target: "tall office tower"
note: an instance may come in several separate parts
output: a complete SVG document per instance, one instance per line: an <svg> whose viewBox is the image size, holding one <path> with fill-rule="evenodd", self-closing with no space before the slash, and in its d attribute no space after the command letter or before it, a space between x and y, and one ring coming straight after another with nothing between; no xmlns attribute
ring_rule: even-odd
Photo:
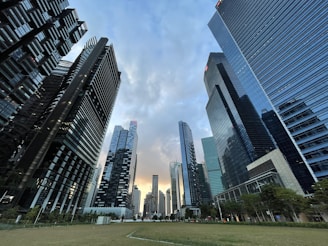
<svg viewBox="0 0 328 246"><path fill-rule="evenodd" d="M159 202L158 197L158 184L159 178L158 180L158 175L153 175L152 178L152 202L153 200L151 210L152 214L153 213L158 211L158 200Z"/></svg>
<svg viewBox="0 0 328 246"><path fill-rule="evenodd" d="M171 186L172 212L172 213L176 213L176 212L181 210L182 205L186 204L185 203L183 199L183 185L182 168L182 164L178 162L171 162L170 165L170 172Z"/></svg>
<svg viewBox="0 0 328 246"><path fill-rule="evenodd" d="M226 189L240 184L248 180L247 165L268 153L276 147L273 141L249 99L245 94L239 95L237 89L241 92L240 85L238 80L226 59L223 53L210 53L204 76L204 80L209 99L206 109L216 145L222 172L223 182Z"/></svg>
<svg viewBox="0 0 328 246"><path fill-rule="evenodd" d="M170 216L171 212L171 191L172 190L168 189L166 191L166 201L165 199L166 203L166 216Z"/></svg>
<svg viewBox="0 0 328 246"><path fill-rule="evenodd" d="M0 171L2 176L6 176L11 167L14 166L21 154L29 144L33 138L36 130L40 128L44 120L47 116L47 112L50 112L49 108L54 104L64 82L64 77L68 72L72 63L67 61L60 61L57 67L53 70L52 74L48 76L44 79L37 92L30 96L29 100L21 106L21 108L17 113L9 125L4 126L0 134L0 164Z"/></svg>
<svg viewBox="0 0 328 246"><path fill-rule="evenodd" d="M219 163L219 159L216 146L214 137L209 137L201 139L203 148L205 163L207 170L211 194L212 199L214 199L214 196L222 192L223 192L224 188L222 182L222 175L221 168Z"/></svg>
<svg viewBox="0 0 328 246"><path fill-rule="evenodd" d="M164 218L166 214L165 211L165 197L164 193L160 190L159 189L158 202L158 212L162 218Z"/></svg>
<svg viewBox="0 0 328 246"><path fill-rule="evenodd" d="M19 1L2 1L0 11L0 128L0 172L1 176L5 176L7 171L6 165L13 166L11 157L20 151L21 145L25 143L26 139L26 134L33 129L34 125L51 96L51 90L59 88L60 82L54 82L44 81L45 77L49 76L60 60L64 56L69 52L71 48L84 34L87 30L84 22L78 20L77 12L73 9L68 9L69 1L57 0L50 1L42 0L38 1L24 0ZM14 117L18 114L18 118Z"/></svg>
<svg viewBox="0 0 328 246"><path fill-rule="evenodd" d="M14 197L13 205L19 205L25 208L34 207L38 205L45 211L52 211L57 208L61 213L75 213L76 209L84 204L89 183L97 163L102 144L120 83L120 74L117 67L113 46L107 44L108 38L102 38L98 41L92 38L86 45L83 50L70 69L57 95L42 116L44 117L36 127L33 137L13 166L12 172L20 172L15 180L8 179L2 189Z"/></svg>
<svg viewBox="0 0 328 246"><path fill-rule="evenodd" d="M307 167L304 163L301 155L292 141L283 125L282 124L277 115L273 110L262 113L262 118L265 124L270 132L274 138L279 148L284 155L291 169L302 188L305 193L312 193L312 185L314 181L312 176Z"/></svg>
<svg viewBox="0 0 328 246"><path fill-rule="evenodd" d="M100 185L94 204L95 207L119 207L132 208L132 192L135 179L137 160L137 153L136 155L138 138L137 133L137 122L131 120L129 130L125 130L122 126L115 126L111 142L109 151L105 165Z"/></svg>
<svg viewBox="0 0 328 246"><path fill-rule="evenodd" d="M147 218L151 219L153 217L153 213L151 211L152 204L153 202L152 194L150 191L146 196L144 200L144 204L143 215L144 218Z"/></svg>
<svg viewBox="0 0 328 246"><path fill-rule="evenodd" d="M200 205L201 201L201 197L199 184L199 180L197 170L197 165L194 146L192 132L190 128L186 122L179 121L179 128L180 142L182 162L183 187L184 191L184 201L186 206L196 206Z"/></svg>
<svg viewBox="0 0 328 246"><path fill-rule="evenodd" d="M211 196L211 192L210 187L208 180L208 175L207 170L205 164L199 163L197 165L197 169L199 180L200 193L201 199L201 203L210 205L212 200Z"/></svg>
<svg viewBox="0 0 328 246"><path fill-rule="evenodd" d="M134 215L139 215L140 213L140 206L141 192L136 185L134 185L132 194L133 200L133 205Z"/></svg>
<svg viewBox="0 0 328 246"><path fill-rule="evenodd" d="M328 62L328 34L326 30L326 18L328 10L326 1L255 1L251 2L241 1L219 1L216 7L216 12L208 24L210 28L232 67L260 115L262 110L270 111L272 104L274 110L304 158L305 165L310 165L313 178L319 178L328 177L328 103L327 99L328 89L326 78L328 74L327 66Z"/></svg>

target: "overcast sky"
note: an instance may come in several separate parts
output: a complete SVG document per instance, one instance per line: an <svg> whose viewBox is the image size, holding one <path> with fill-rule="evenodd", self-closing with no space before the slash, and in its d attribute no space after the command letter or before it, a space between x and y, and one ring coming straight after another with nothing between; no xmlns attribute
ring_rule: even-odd
<svg viewBox="0 0 328 246"><path fill-rule="evenodd" d="M210 52L218 52L220 49L207 25L215 10L216 0L94 0L69 0L71 8L75 8L80 19L86 22L88 31L85 35L73 49L69 56L70 59L75 58L90 37L108 37L114 48L119 69L121 73L121 84L114 108L103 149L103 153L100 162L103 166L114 125L120 125L128 130L130 120L136 120L138 124L138 159L136 179L135 183L142 192L142 205L144 196L151 191L152 174L159 174L159 189L165 193L170 186L169 173L169 163L173 161L181 161L181 157L178 124L180 120L187 122L192 130L196 151L196 158L199 163L204 161L201 138L212 136L205 108L208 99L203 80L204 69Z"/></svg>

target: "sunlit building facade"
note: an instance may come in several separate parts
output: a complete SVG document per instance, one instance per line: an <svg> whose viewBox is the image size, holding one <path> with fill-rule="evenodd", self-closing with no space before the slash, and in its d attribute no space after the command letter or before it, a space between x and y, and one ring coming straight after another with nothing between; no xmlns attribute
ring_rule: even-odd
<svg viewBox="0 0 328 246"><path fill-rule="evenodd" d="M327 1L223 1L219 0L217 4L215 13L209 23L210 28L237 76L242 83L244 89L259 113L274 110L286 129L293 142L302 154L305 165L310 166L312 177L323 178L328 176L328 103L327 98L328 88L326 79L328 75L327 65L328 61L328 34L326 30L326 17L328 13Z"/></svg>

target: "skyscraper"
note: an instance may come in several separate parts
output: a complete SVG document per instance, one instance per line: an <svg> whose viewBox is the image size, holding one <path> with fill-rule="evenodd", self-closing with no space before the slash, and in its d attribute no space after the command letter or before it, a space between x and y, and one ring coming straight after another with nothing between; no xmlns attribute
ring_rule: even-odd
<svg viewBox="0 0 328 246"><path fill-rule="evenodd" d="M166 204L165 202L166 206L165 204L166 207L166 216L170 216L171 214L171 191L172 190L168 189L166 191L166 197L165 195L166 199L165 198Z"/></svg>
<svg viewBox="0 0 328 246"><path fill-rule="evenodd" d="M165 197L164 193L160 190L159 191L158 199L159 197L158 202L158 212L161 217L162 215L162 218L165 218L166 213L165 212L165 205L166 205L165 201Z"/></svg>
<svg viewBox="0 0 328 246"><path fill-rule="evenodd" d="M222 171L223 183L226 189L240 184L248 180L248 174L246 166L252 162L268 153L276 147L271 137L253 106L246 95L241 93L240 83L223 54L224 53L210 53L204 76L204 80L209 98L206 108L217 149L218 156Z"/></svg>
<svg viewBox="0 0 328 246"><path fill-rule="evenodd" d="M199 163L197 165L197 169L200 194L201 200L201 204L211 204L212 199L211 197L211 193L210 186L208 180L208 175L207 170L205 164Z"/></svg>
<svg viewBox="0 0 328 246"><path fill-rule="evenodd" d="M276 142L279 148L284 155L287 161L295 176L302 188L305 193L312 193L312 186L314 181L313 177L304 163L301 153L297 149L297 148L288 134L287 131L282 124L277 115L273 110L262 113L262 118L265 124L269 130Z"/></svg>
<svg viewBox="0 0 328 246"><path fill-rule="evenodd" d="M134 215L140 215L140 206L141 192L135 184L133 190L132 194L133 200L133 205Z"/></svg>
<svg viewBox="0 0 328 246"><path fill-rule="evenodd" d="M132 208L132 191L135 179L137 160L137 153L136 155L138 138L137 133L137 122L131 120L129 130L125 130L122 126L115 126L111 142L100 185L94 204L95 207L113 207Z"/></svg>
<svg viewBox="0 0 328 246"><path fill-rule="evenodd" d="M183 187L184 191L184 201L186 206L196 206L200 205L201 201L201 197L197 169L197 165L193 140L192 133L190 128L186 122L179 121L179 126L180 142L182 162Z"/></svg>
<svg viewBox="0 0 328 246"><path fill-rule="evenodd" d="M152 198L153 204L152 202L151 212L153 213L158 211L158 201L159 203L158 196L159 192L158 188L158 184L159 178L158 180L158 175L153 175L152 178Z"/></svg>
<svg viewBox="0 0 328 246"><path fill-rule="evenodd" d="M172 213L176 213L178 210L180 211L183 204L184 204L183 197L183 187L182 168L182 164L178 162L171 162L170 165L170 170L171 188L171 192L172 206L171 204L172 209Z"/></svg>
<svg viewBox="0 0 328 246"><path fill-rule="evenodd" d="M215 198L213 197L224 190L224 188L222 182L222 176L221 169L217 152L215 141L213 137L207 137L209 138L205 138L201 139L203 148L205 163L207 170L210 187L212 199Z"/></svg>
<svg viewBox="0 0 328 246"><path fill-rule="evenodd" d="M247 94L260 114L262 110L269 111L274 110L289 136L302 154L304 165L309 165L317 178L328 177L328 103L326 99L328 88L326 79L328 74L327 66L328 62L328 35L325 22L328 10L326 1L290 1L286 2L280 1L225 1L219 0L216 7L217 11L209 22L210 28L237 76L242 83Z"/></svg>
<svg viewBox="0 0 328 246"><path fill-rule="evenodd" d="M20 173L15 181L8 179L2 188L15 197L13 205L19 205L25 208L40 206L43 211L52 211L57 209L62 213L68 212L75 213L76 209L84 204L89 183L97 163L106 129L109 121L120 83L120 76L117 66L113 46L107 44L108 38L102 38L98 41L92 38L86 45L83 50L71 67L61 86L58 94L43 114L44 118L36 127L33 138L21 153L12 170Z"/></svg>
<svg viewBox="0 0 328 246"><path fill-rule="evenodd" d="M33 128L48 101L52 97L49 93L59 88L60 82L54 83L43 80L49 76L60 60L64 56L69 52L71 48L84 34L87 31L85 23L79 20L75 10L67 8L69 4L68 1L58 0L54 0L50 2L45 0L36 1L26 0L20 1L2 1L0 13L0 92L0 172L3 177L7 171L5 165L14 165L10 159L14 155L21 150L21 146L27 141L26 136Z"/></svg>

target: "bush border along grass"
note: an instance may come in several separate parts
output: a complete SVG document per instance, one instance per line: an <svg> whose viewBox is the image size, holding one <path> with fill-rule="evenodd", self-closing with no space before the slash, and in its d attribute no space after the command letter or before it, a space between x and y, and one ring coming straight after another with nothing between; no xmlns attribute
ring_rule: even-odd
<svg viewBox="0 0 328 246"><path fill-rule="evenodd" d="M232 225L249 225L253 226L255 225L264 226L283 227L298 227L313 228L324 229L328 229L328 223L326 222L304 222L300 223L292 222L231 222L223 223L219 222L219 224ZM218 222L199 222L197 223L208 224L218 224Z"/></svg>

